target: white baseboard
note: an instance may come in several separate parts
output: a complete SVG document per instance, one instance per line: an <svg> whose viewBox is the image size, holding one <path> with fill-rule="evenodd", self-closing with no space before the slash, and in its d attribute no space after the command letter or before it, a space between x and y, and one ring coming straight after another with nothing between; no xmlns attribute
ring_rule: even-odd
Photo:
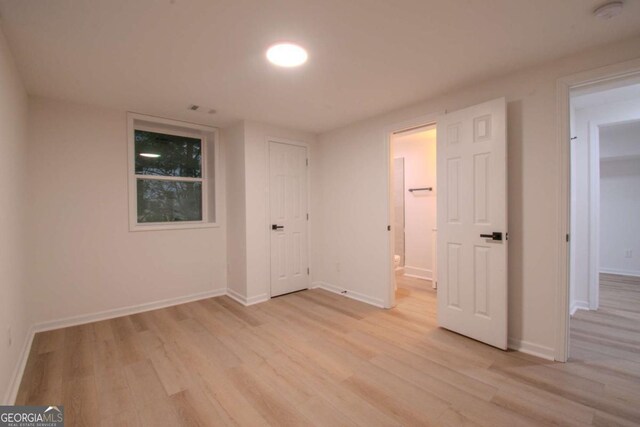
<svg viewBox="0 0 640 427"><path fill-rule="evenodd" d="M585 301L577 301L579 300L571 302L570 309L570 316L573 316L577 310L590 310L589 302Z"/></svg>
<svg viewBox="0 0 640 427"><path fill-rule="evenodd" d="M227 289L227 296L239 303L243 305L246 305L245 300L246 302L246 297L235 291L231 289Z"/></svg>
<svg viewBox="0 0 640 427"><path fill-rule="evenodd" d="M426 280L432 280L433 276L432 270L409 266L404 266L404 276L411 277Z"/></svg>
<svg viewBox="0 0 640 427"><path fill-rule="evenodd" d="M63 319L39 323L34 326L35 332L39 332L62 328L100 321L158 309L223 295L227 294L227 289L223 288L214 290L173 298L131 306L107 310L95 313L69 317Z"/></svg>
<svg viewBox="0 0 640 427"><path fill-rule="evenodd" d="M231 289L227 289L227 296L228 296L237 302L245 306L248 306L264 302L269 300L270 296L266 294L263 294L247 298L247 297Z"/></svg>
<svg viewBox="0 0 640 427"><path fill-rule="evenodd" d="M613 269L605 268L601 268L599 273L613 274L625 276L638 277L640 277L640 271L634 270Z"/></svg>
<svg viewBox="0 0 640 427"><path fill-rule="evenodd" d="M231 289L227 289L227 296L239 303L245 306L249 306L267 301L271 298L268 294L263 294L251 297L247 297Z"/></svg>
<svg viewBox="0 0 640 427"><path fill-rule="evenodd" d="M514 350L548 360L555 361L555 351L554 349L525 341L512 338L508 338L508 348Z"/></svg>
<svg viewBox="0 0 640 427"><path fill-rule="evenodd" d="M318 281L312 283L312 288L319 288L362 302L381 308L384 308L384 302L380 299L372 297L356 292L344 289L333 285L326 282Z"/></svg>
<svg viewBox="0 0 640 427"><path fill-rule="evenodd" d="M35 330L32 326L28 331L26 337L19 355L18 362L11 377L7 391L2 404L5 405L14 405L16 400L19 389L33 341L35 334Z"/></svg>

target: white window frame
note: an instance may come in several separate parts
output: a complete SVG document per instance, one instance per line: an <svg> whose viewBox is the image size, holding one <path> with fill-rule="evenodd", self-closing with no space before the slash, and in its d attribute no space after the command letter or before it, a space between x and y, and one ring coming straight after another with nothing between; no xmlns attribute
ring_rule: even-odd
<svg viewBox="0 0 640 427"><path fill-rule="evenodd" d="M129 231L171 230L219 227L218 219L220 214L219 209L218 196L221 192L219 173L218 129L213 127L129 112L127 113L128 151L129 221ZM202 152L201 161L201 178L146 175L136 175L135 170L135 130L141 130L200 139ZM137 216L137 179L142 179L183 182L202 182L202 220L194 221L139 223ZM210 212L211 197L215 198L212 205L214 212ZM209 155L214 155L212 163ZM209 215L213 215L216 219L211 219Z"/></svg>

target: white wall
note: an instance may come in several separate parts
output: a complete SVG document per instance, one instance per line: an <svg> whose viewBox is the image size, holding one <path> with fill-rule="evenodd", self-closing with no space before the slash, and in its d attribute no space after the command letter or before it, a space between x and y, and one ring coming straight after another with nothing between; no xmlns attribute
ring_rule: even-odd
<svg viewBox="0 0 640 427"><path fill-rule="evenodd" d="M588 134L589 130L588 120L583 109L573 109L572 118L574 128L571 134L575 139L571 140L571 210L570 275L570 310L573 314L577 308L588 309L590 297L589 292L590 262L590 234L589 229L590 225L590 147Z"/></svg>
<svg viewBox="0 0 640 427"><path fill-rule="evenodd" d="M605 272L640 276L640 122L602 128L600 135L600 271Z"/></svg>
<svg viewBox="0 0 640 427"><path fill-rule="evenodd" d="M229 216L234 216L230 223L229 233L230 287L241 301L248 303L258 302L270 297L269 233L268 224L268 190L269 180L267 167L269 138L278 138L308 143L310 147L310 155L312 159L315 145L315 134L307 133L250 121L244 121L233 128L223 130L223 135L228 139L227 144L230 148L227 167L236 171L228 173L230 180L232 174L243 181L230 184L228 188L229 194ZM314 187L314 178L313 173L310 182L310 192Z"/></svg>
<svg viewBox="0 0 640 427"><path fill-rule="evenodd" d="M3 404L11 403L11 390L22 350L26 342L31 320L32 309L27 300L28 284L26 273L26 250L24 235L26 228L26 180L31 168L27 162L27 140L26 136L27 116L27 96L14 63L3 33L0 29L0 202L0 324L3 328L0 332L0 391ZM12 341L9 345L9 336Z"/></svg>
<svg viewBox="0 0 640 427"><path fill-rule="evenodd" d="M227 174L226 179L227 189L226 187L227 231L228 289L240 295L246 295L246 208L245 173L244 124L241 122L236 125L228 128L222 129L220 133L225 148L226 154L224 161Z"/></svg>
<svg viewBox="0 0 640 427"><path fill-rule="evenodd" d="M626 105L632 110L631 114L639 118L632 121L627 121L608 126L604 126L600 128L600 160L605 160L619 157L640 156L640 98Z"/></svg>
<svg viewBox="0 0 640 427"><path fill-rule="evenodd" d="M404 274L430 280L433 273L433 229L436 225L436 146L435 129L430 130L399 135L393 138L392 142L393 156L397 158L404 158L405 184L404 195L405 207L405 263ZM408 188L433 187L434 191L418 191L411 193Z"/></svg>
<svg viewBox="0 0 640 427"><path fill-rule="evenodd" d="M598 200L592 200L591 188L593 184L591 176L600 173L593 167L592 158L600 155L595 152L594 143L591 142L590 128L591 124L601 124L614 123L640 119L640 98L623 100L591 105L584 108L575 108L574 112L575 120L575 130L573 134L577 138L571 142L572 177L572 202L571 261L570 300L571 313L578 308L585 309L596 308L596 299L590 291L589 283L590 279L590 271L598 271L597 267L592 265L590 255L592 242L590 229L591 219L591 206L593 202L596 213ZM601 144L602 156L618 156L625 149L624 145ZM601 259L605 254L600 254ZM598 281L597 276L594 280Z"/></svg>
<svg viewBox="0 0 640 427"><path fill-rule="evenodd" d="M399 256L398 264L399 268L395 270L397 273L404 272L403 268L405 264L405 190L406 192L405 183L404 158L394 158L393 165L393 175L392 173L393 184L392 188L393 194L392 202L393 218L392 231L393 229L393 236L394 256ZM394 267L395 265L395 257L394 259Z"/></svg>
<svg viewBox="0 0 640 427"><path fill-rule="evenodd" d="M30 100L29 115L29 210L30 280L35 290L29 304L37 322L45 322L211 291L226 288L225 194L221 194L217 218L222 226L216 228L131 232L128 228L127 157L127 125L125 112L35 98ZM220 179L225 180L224 162L220 162Z"/></svg>
<svg viewBox="0 0 640 427"><path fill-rule="evenodd" d="M468 87L401 110L365 120L319 136L319 152L322 164L322 213L324 224L316 240L321 254L315 279L364 295L372 302L383 302L388 292L390 273L388 234L388 163L386 133L392 125L424 115L446 110L451 111L506 95L508 120L509 272L509 335L513 346L553 356L556 328L554 315L560 257L556 243L559 224L559 148L556 142L556 82L559 77L640 56L640 39L636 39L591 51L492 80L474 84Z"/></svg>

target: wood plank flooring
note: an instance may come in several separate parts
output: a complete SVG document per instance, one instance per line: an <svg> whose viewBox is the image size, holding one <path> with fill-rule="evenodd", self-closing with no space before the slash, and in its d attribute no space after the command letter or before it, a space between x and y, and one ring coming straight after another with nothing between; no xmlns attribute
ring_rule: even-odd
<svg viewBox="0 0 640 427"><path fill-rule="evenodd" d="M437 327L435 315L436 299L429 282L405 278L399 283L397 308L385 311L321 290L310 290L282 297L251 307L242 307L225 296L121 318L36 334L16 404L64 404L68 426L219 426L233 425L248 426L283 425L356 426L438 425L446 426L633 425L640 423L640 366L635 337L622 348L596 340L597 348L592 355L590 346L594 339L611 339L603 333L574 344L574 361L561 365L516 352L503 352ZM631 330L638 313L614 311L609 319L622 317ZM577 323L573 338L591 334Z"/></svg>
<svg viewBox="0 0 640 427"><path fill-rule="evenodd" d="M570 358L583 364L605 368L623 377L630 375L634 376L636 382L640 382L638 366L640 362L640 278L608 274L600 274L600 308L595 311L578 310L571 319L570 327Z"/></svg>

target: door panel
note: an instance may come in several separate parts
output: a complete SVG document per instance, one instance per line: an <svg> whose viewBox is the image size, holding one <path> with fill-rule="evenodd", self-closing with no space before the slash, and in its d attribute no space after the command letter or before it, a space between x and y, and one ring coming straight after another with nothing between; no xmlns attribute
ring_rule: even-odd
<svg viewBox="0 0 640 427"><path fill-rule="evenodd" d="M271 258L271 297L308 288L307 199L307 148L299 146L275 142L269 142L270 168L270 210L271 228L270 232Z"/></svg>
<svg viewBox="0 0 640 427"><path fill-rule="evenodd" d="M498 99L444 115L437 123L438 182L441 183L438 193L438 322L443 327L503 349L507 349L507 253L506 110L505 99ZM502 233L502 240L498 239L494 232Z"/></svg>

